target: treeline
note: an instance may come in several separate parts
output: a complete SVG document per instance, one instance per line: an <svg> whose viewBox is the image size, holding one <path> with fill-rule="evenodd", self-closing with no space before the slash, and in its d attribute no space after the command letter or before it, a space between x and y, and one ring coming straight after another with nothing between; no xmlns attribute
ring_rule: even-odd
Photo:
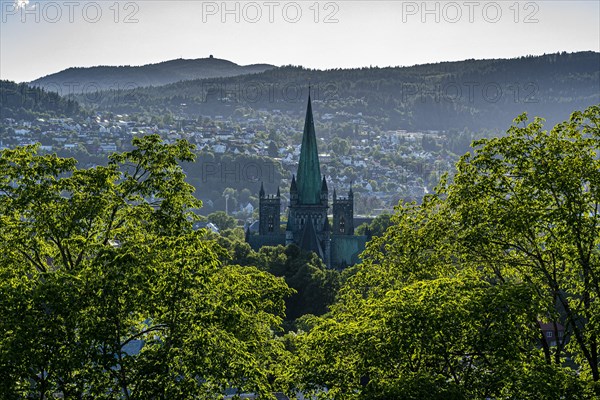
<svg viewBox="0 0 600 400"><path fill-rule="evenodd" d="M139 88L131 90L114 90L88 96L82 95L77 98L90 107L132 113L138 112L161 113L169 111L191 115L232 115L238 107L273 109L298 113L308 94L307 85L312 84L314 100L324 102L318 106L322 113L346 112L354 115L362 113L369 123L386 129L457 130L503 129L513 117L524 110L534 115L545 115L551 125L567 118L572 108L582 108L600 101L598 92L600 63L600 52L579 52L494 60L472 60L402 67L318 70L292 66L286 66L251 75L180 82L157 88Z"/></svg>
<svg viewBox="0 0 600 400"><path fill-rule="evenodd" d="M57 93L38 88L32 87L24 83L18 84L11 81L2 80L0 83L0 120L6 118L11 118L17 120L32 120L36 118L63 117L68 117L81 116L82 110L75 100L62 97Z"/></svg>

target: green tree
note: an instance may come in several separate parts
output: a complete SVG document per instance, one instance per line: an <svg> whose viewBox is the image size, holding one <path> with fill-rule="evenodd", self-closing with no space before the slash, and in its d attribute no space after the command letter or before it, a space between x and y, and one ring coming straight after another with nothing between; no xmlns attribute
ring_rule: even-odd
<svg viewBox="0 0 600 400"><path fill-rule="evenodd" d="M345 156L349 154L351 148L351 144L350 143L347 139L343 139L339 137L334 137L329 145L330 151L339 156Z"/></svg>
<svg viewBox="0 0 600 400"><path fill-rule="evenodd" d="M301 316L307 314L321 315L328 311L328 306L334 302L336 294L339 288L340 279L339 272L326 268L321 259L313 252L305 252L295 245L287 246L263 246L258 253L254 253L249 264L253 265L278 277L282 277L290 288L296 292L286 299L286 321L292 321Z"/></svg>
<svg viewBox="0 0 600 400"><path fill-rule="evenodd" d="M192 146L183 141L167 146L156 135L134 139L132 151L114 154L108 165L78 170L75 160L37 154L35 146L2 151L0 158L0 395L3 399L32 398L154 399L218 398L229 388L266 393L270 391L269 378L274 355L281 351L281 345L272 340L273 330L280 324L284 305L283 298L290 293L283 281L251 267L223 266L220 260L223 250L201 230L193 231L194 214L190 211L200 206L178 163L193 160Z"/></svg>
<svg viewBox="0 0 600 400"><path fill-rule="evenodd" d="M600 106L593 106L582 112L574 112L569 121L556 125L550 132L543 130L543 120L537 118L528 124L525 113L517 118L505 137L477 141L475 156L465 155L458 164L455 182L448 191L450 205L460 217L461 235L471 256L481 261L499 281L516 280L527 282L535 287L540 308L540 320L565 325L565 336L551 349L544 336L540 335L547 362L560 365L565 355L572 356L579 366L582 377L596 382L597 392L600 396L598 348L600 337L600 211Z"/></svg>
<svg viewBox="0 0 600 400"><path fill-rule="evenodd" d="M207 216L208 221L216 225L220 230L233 229L237 226L237 221L233 217L228 215L223 211L217 211L212 213Z"/></svg>
<svg viewBox="0 0 600 400"><path fill-rule="evenodd" d="M310 332L287 338L289 347L297 353L281 371L281 376L293 387L324 398L343 399L493 398L590 399L600 396L597 374L598 309L600 174L600 107L592 106L546 133L538 119L527 125L525 115L517 118L505 137L477 142L475 155L462 157L452 184L443 179L435 194L426 196L422 205L400 204L385 234L370 241L354 274L347 278L329 315L310 321ZM565 326L565 336L551 347L542 333L539 322L553 322L557 335L559 323Z"/></svg>
<svg viewBox="0 0 600 400"><path fill-rule="evenodd" d="M370 223L365 223L356 228L356 233L359 235L367 235L370 239L374 236L382 236L387 228L391 225L391 219L392 215L387 213L376 216Z"/></svg>

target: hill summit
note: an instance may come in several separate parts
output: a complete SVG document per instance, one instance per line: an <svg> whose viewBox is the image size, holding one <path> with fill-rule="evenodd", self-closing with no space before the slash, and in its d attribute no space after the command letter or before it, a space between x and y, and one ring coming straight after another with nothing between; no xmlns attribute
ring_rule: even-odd
<svg viewBox="0 0 600 400"><path fill-rule="evenodd" d="M29 83L33 86L41 87L49 90L63 92L65 87L93 85L95 89L103 90L120 89L130 89L149 86L158 86L186 80L228 77L246 74L260 73L276 67L268 64L256 64L243 66L227 60L216 58L211 55L207 58L193 59L176 59L158 63L139 66L106 66L84 67L72 67L56 73L44 76Z"/></svg>

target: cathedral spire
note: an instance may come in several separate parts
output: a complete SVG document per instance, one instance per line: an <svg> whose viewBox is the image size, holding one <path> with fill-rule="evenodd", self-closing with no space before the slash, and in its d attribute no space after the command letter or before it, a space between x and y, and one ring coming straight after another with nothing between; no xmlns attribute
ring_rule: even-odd
<svg viewBox="0 0 600 400"><path fill-rule="evenodd" d="M309 94L307 108L304 127L297 177L297 181L300 204L320 204L321 175L313 117L310 93Z"/></svg>

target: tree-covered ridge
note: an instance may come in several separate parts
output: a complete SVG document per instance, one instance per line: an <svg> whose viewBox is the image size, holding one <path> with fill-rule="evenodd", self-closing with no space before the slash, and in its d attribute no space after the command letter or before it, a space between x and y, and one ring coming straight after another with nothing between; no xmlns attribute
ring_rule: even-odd
<svg viewBox="0 0 600 400"><path fill-rule="evenodd" d="M49 90L60 90L62 95L69 95L83 88L108 90L109 89L129 89L147 86L158 86L181 81L196 79L225 77L246 74L260 73L276 67L266 64L257 64L242 66L227 60L219 59L211 57L201 59L177 59L154 64L139 66L103 66L70 68L32 81L31 85L45 88Z"/></svg>
<svg viewBox="0 0 600 400"><path fill-rule="evenodd" d="M90 106L122 112L162 112L166 110L191 115L232 115L239 106L296 112L299 104L305 101L307 84L312 83L314 100L324 102L318 106L322 113L344 112L353 115L360 113L369 124L388 129L448 130L453 129L501 129L510 123L514 115L526 111L534 115L545 115L551 125L567 118L572 109L580 109L599 102L600 66L600 52L579 52L494 60L472 60L400 67L317 70L288 66L272 69L259 74L181 82L158 88L139 88L131 90L114 90L91 96L84 93L76 97Z"/></svg>
<svg viewBox="0 0 600 400"><path fill-rule="evenodd" d="M71 117L80 115L82 111L77 102L72 99L65 98L54 92L39 88L32 87L23 83L19 84L10 81L0 80L0 120L7 118L29 120L41 117Z"/></svg>

